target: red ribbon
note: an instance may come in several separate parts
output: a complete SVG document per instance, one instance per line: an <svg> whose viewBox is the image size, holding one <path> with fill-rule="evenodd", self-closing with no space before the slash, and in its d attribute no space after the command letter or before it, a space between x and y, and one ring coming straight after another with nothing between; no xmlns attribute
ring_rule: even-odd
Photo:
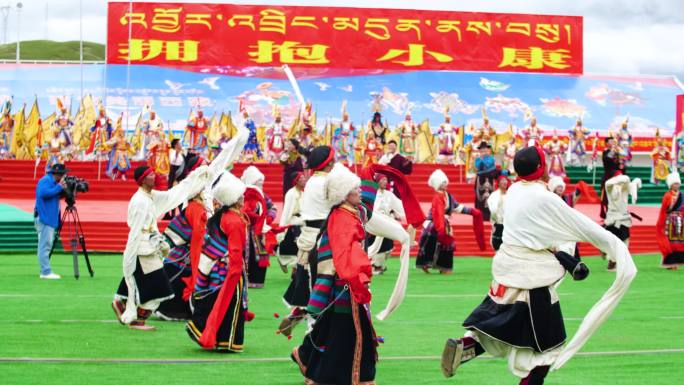
<svg viewBox="0 0 684 385"><path fill-rule="evenodd" d="M149 175L155 171L150 167L151 168L147 168L138 178L136 178L137 185L141 185L143 180Z"/></svg>

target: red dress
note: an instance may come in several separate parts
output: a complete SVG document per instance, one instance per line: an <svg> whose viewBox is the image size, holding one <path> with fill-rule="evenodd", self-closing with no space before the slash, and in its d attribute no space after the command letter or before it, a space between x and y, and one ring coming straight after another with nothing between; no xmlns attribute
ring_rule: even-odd
<svg viewBox="0 0 684 385"><path fill-rule="evenodd" d="M659 215L656 225L656 236L660 250L663 256L662 261L662 265L667 267L684 264L684 197L681 192L667 191L663 198Z"/></svg>

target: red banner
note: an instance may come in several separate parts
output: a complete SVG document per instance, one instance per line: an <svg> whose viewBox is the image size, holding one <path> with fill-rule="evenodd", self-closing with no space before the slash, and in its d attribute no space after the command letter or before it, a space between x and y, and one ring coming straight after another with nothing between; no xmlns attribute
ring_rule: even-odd
<svg viewBox="0 0 684 385"><path fill-rule="evenodd" d="M293 67L404 70L449 70L531 72L581 74L583 69L582 17L564 16L428 11L388 9L180 3L141 3L111 2L108 13L108 63L121 64L131 63L176 66L235 66L240 67L289 65Z"/></svg>

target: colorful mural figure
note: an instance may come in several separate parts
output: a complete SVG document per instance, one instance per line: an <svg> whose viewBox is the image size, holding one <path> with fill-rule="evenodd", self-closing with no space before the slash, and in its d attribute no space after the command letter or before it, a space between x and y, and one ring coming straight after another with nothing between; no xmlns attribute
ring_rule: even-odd
<svg viewBox="0 0 684 385"><path fill-rule="evenodd" d="M585 140L590 133L590 130L583 126L582 118L578 118L575 125L569 131L570 144L566 159L568 164L574 166L581 166L585 165L586 149Z"/></svg>
<svg viewBox="0 0 684 385"><path fill-rule="evenodd" d="M549 171L548 172L550 177L558 177L565 178L566 174L563 158L564 153L567 151L567 147L559 138L556 132L554 130L554 134L551 140L544 145L544 150L547 154Z"/></svg>
<svg viewBox="0 0 684 385"><path fill-rule="evenodd" d="M351 164L353 161L353 147L355 128L353 124L350 120L350 118L346 108L348 102L343 101L341 109L342 119L339 125L335 130L333 137L333 141L337 159L339 161L347 162Z"/></svg>
<svg viewBox="0 0 684 385"><path fill-rule="evenodd" d="M670 164L672 159L670 150L664 143L660 134L660 130L656 129L655 137L656 139L656 144L650 155L652 159L652 164L651 183L658 184L665 182L670 172Z"/></svg>

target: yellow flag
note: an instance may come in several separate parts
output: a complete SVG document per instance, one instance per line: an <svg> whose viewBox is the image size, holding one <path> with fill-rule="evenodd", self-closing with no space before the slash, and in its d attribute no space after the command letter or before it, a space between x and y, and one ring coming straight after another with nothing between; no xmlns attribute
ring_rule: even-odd
<svg viewBox="0 0 684 385"><path fill-rule="evenodd" d="M229 112L227 115L223 115L222 117L221 126L225 129L227 130L228 136L230 138L232 138L236 136L238 130L234 123L232 119L232 114L229 110ZM225 123L224 121L225 118Z"/></svg>
<svg viewBox="0 0 684 385"><path fill-rule="evenodd" d="M217 146L219 141L221 137L221 128L218 116L215 111L210 121L209 127L207 133L207 139L209 147Z"/></svg>
<svg viewBox="0 0 684 385"><path fill-rule="evenodd" d="M37 98L34 101L34 102L27 118L25 124L23 132L24 141L26 145L26 149L29 155L29 159L35 159L35 151L34 151L39 144L38 141L38 133L42 130L41 121Z"/></svg>
<svg viewBox="0 0 684 385"><path fill-rule="evenodd" d="M434 141L434 137L430 129L429 122L427 119L420 124L418 134L416 140L417 144L417 148L418 162L433 162L435 159Z"/></svg>
<svg viewBox="0 0 684 385"><path fill-rule="evenodd" d="M287 135L287 139L291 139L296 138L299 136L300 124L300 115L298 114L292 124L290 130L289 130Z"/></svg>
<svg viewBox="0 0 684 385"><path fill-rule="evenodd" d="M86 95L81 102L80 108L74 121L74 143L82 150L89 148L91 139L91 134L90 130L94 125L98 117L97 113L95 111L95 105L91 95ZM78 138L75 137L78 133Z"/></svg>
<svg viewBox="0 0 684 385"><path fill-rule="evenodd" d="M10 148L10 152L16 156L18 160L18 155L19 148L24 146L23 133L25 123L25 119L24 115L25 105L20 110L15 113L14 120L14 132Z"/></svg>

